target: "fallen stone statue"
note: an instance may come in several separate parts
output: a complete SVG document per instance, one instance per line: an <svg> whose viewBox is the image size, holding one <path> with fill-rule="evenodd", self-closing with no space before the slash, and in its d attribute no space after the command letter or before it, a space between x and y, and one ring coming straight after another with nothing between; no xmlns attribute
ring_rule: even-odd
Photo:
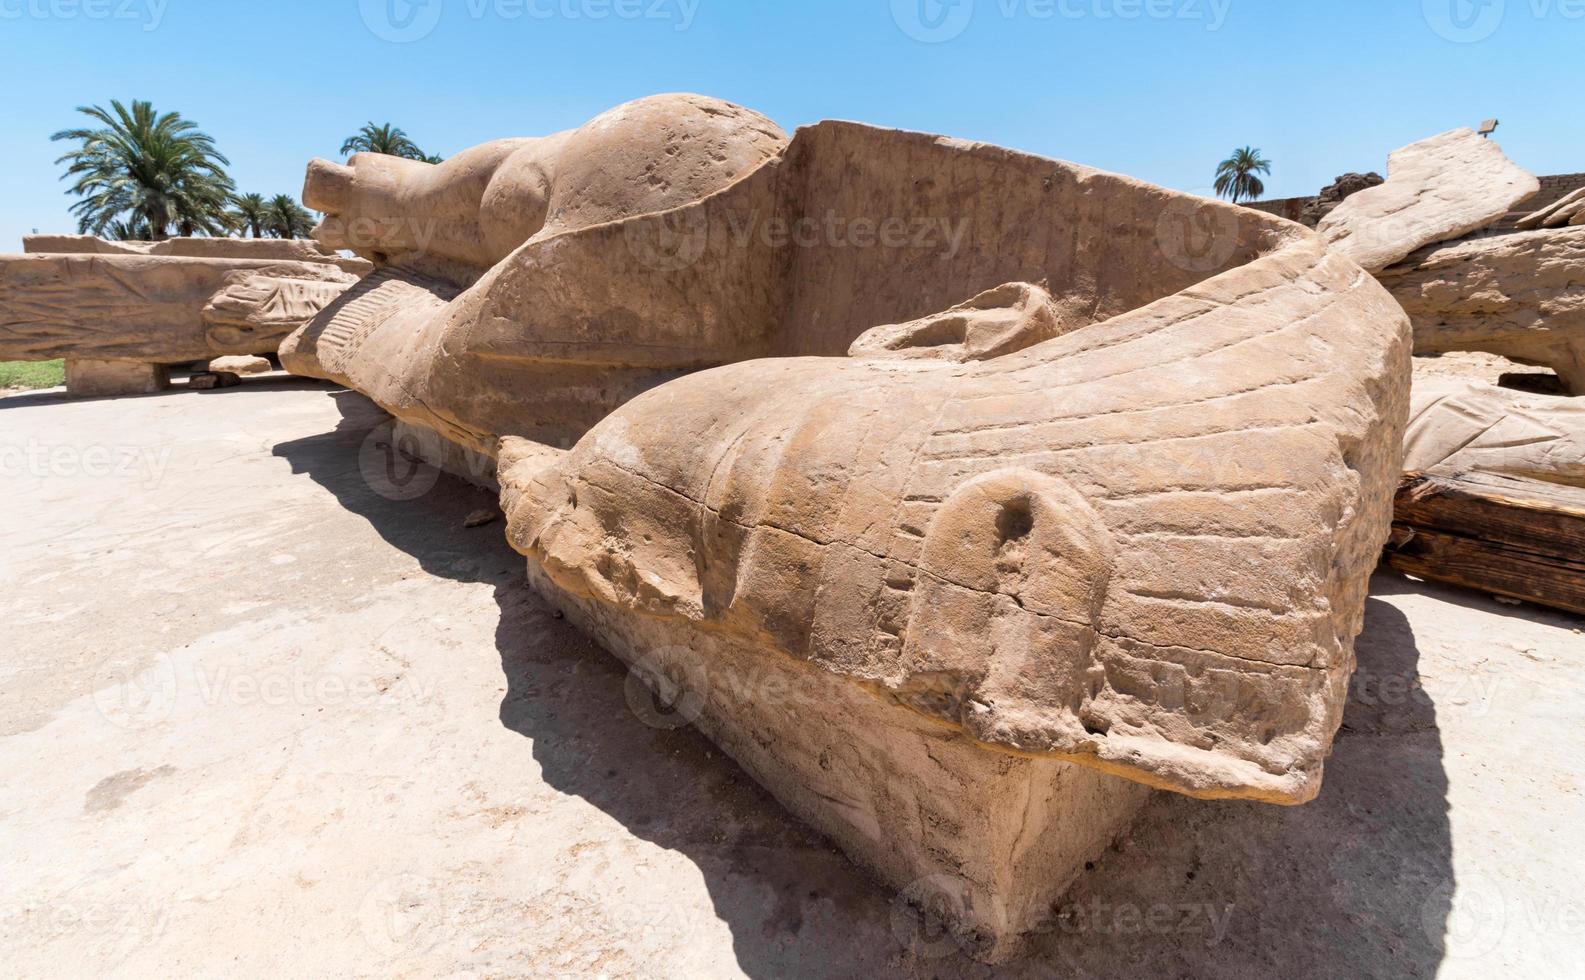
<svg viewBox="0 0 1585 980"><path fill-rule="evenodd" d="M323 244L355 248L379 267L282 344L289 370L350 384L448 447L494 462L511 536L538 590L625 661L789 807L912 899L947 902L962 936L987 960L1005 955L1130 822L1153 788L1202 798L1296 805L1314 798L1341 717L1370 576L1388 534L1408 412L1411 335L1403 310L1362 267L1298 224L1082 167L966 141L826 121L787 138L765 117L700 96L660 96L616 108L569 134L488 144L436 166L369 155L311 166L304 201L326 213Z"/></svg>
<svg viewBox="0 0 1585 980"><path fill-rule="evenodd" d="M66 359L67 390L77 395L114 395L162 390L168 383L167 365L221 356L273 354L283 339L373 268L364 260L343 258L311 242L286 240L172 239L159 242L111 242L85 236L31 236L24 241L25 255L0 256L0 360Z"/></svg>

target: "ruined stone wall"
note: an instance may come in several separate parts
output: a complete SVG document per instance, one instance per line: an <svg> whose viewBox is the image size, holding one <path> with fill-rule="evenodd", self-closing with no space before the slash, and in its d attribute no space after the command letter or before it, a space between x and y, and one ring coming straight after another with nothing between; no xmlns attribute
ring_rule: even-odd
<svg viewBox="0 0 1585 980"><path fill-rule="evenodd" d="M1298 221L1303 210L1317 200L1317 196L1305 196L1263 201L1247 202L1244 206L1293 221Z"/></svg>

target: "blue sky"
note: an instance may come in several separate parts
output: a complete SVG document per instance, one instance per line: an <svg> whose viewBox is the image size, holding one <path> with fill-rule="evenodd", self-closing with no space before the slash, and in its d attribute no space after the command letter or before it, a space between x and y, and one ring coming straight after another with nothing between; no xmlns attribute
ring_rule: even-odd
<svg viewBox="0 0 1585 980"><path fill-rule="evenodd" d="M1391 147L1499 115L1499 140L1518 162L1539 174L1585 170L1585 0L952 0L764 0L0 0L0 142L7 162L0 190L0 251L15 250L25 232L73 230L50 133L77 124L75 105L141 98L183 113L215 136L242 191L298 193L308 158L335 155L344 137L370 119L398 123L428 152L449 154L486 139L566 129L619 102L659 91L696 91L749 105L790 128L824 118L843 118L980 139L1203 192L1216 162L1235 146L1253 143L1275 162L1268 198L1312 193L1344 170L1382 169Z"/></svg>

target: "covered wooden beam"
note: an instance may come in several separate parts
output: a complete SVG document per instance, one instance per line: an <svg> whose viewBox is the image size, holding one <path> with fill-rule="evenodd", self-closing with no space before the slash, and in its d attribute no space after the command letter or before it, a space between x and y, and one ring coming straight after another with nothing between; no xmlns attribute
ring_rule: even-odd
<svg viewBox="0 0 1585 980"><path fill-rule="evenodd" d="M1413 575L1585 615L1585 489L1498 474L1469 472L1452 474L1407 474L1396 497L1393 535L1386 558L1395 569Z"/></svg>

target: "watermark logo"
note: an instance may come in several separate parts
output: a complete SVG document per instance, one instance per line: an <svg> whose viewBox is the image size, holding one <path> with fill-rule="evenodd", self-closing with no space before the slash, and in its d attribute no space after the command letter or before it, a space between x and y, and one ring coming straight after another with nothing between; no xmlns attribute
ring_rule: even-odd
<svg viewBox="0 0 1585 980"><path fill-rule="evenodd" d="M675 730L693 725L703 716L707 705L779 705L795 715L828 704L830 696L819 675L775 669L738 670L726 666L685 646L657 648L630 666L625 692L630 709L645 725L661 730Z"/></svg>
<svg viewBox="0 0 1585 980"><path fill-rule="evenodd" d="M1421 0L1425 20L1435 33L1449 41L1462 44L1476 43L1490 38L1498 29L1504 19L1506 0Z"/></svg>
<svg viewBox="0 0 1585 980"><path fill-rule="evenodd" d="M433 692L420 677L408 672L340 672L308 669L300 665L272 666L262 670L241 669L225 663L210 671L193 664L180 670L170 655L160 654L151 665L109 665L93 677L92 700L100 715L117 728L134 731L162 723L173 715L178 701L207 708L350 707L405 706L429 700Z"/></svg>
<svg viewBox="0 0 1585 980"><path fill-rule="evenodd" d="M415 500L428 494L440 480L440 469L430 461L440 459L444 450L441 437L430 430L415 426L403 426L393 419L377 427L366 436L359 450L359 468L365 482L375 493L389 500L401 502Z"/></svg>
<svg viewBox="0 0 1585 980"><path fill-rule="evenodd" d="M1460 885L1448 880L1432 890L1422 906L1424 924L1428 937L1444 942L1448 957L1454 959L1479 959L1495 951L1502 942L1508 927L1507 901L1501 889L1487 879L1475 878Z"/></svg>
<svg viewBox="0 0 1585 980"><path fill-rule="evenodd" d="M687 207L682 209L645 217L625 223L623 227L624 239L629 252L646 268L663 273L677 272L692 267L704 256L710 239L709 219L705 211L698 207Z"/></svg>
<svg viewBox="0 0 1585 980"><path fill-rule="evenodd" d="M1183 270L1196 273L1209 273L1225 268L1237 249L1240 235L1240 222L1237 210L1205 196L1175 196L1158 215L1155 231L1157 246L1172 264Z"/></svg>
<svg viewBox="0 0 1585 980"><path fill-rule="evenodd" d="M447 896L435 881L416 874L403 874L380 881L367 892L359 906L357 917L362 935L371 950L387 960L422 954L435 948L447 934L449 921Z"/></svg>
<svg viewBox="0 0 1585 980"><path fill-rule="evenodd" d="M66 20L138 22L144 32L153 32L161 26L170 0L0 0L0 21L15 20Z"/></svg>
<svg viewBox="0 0 1585 980"><path fill-rule="evenodd" d="M371 707L383 704L415 704L426 700L433 694L421 679L411 674L377 675L367 673L343 674L308 670L296 664L288 668L273 668L260 672L235 670L225 664L213 671L195 670L193 676L198 697L209 707L225 706L234 708L303 706L336 707Z"/></svg>
<svg viewBox="0 0 1585 980"><path fill-rule="evenodd" d="M643 266L661 272L674 272L689 268L702 259L712 242L738 250L757 248L774 251L789 249L822 249L834 251L907 250L951 259L960 252L970 231L970 219L963 217L918 215L852 215L829 209L825 212L792 216L733 211L713 221L703 208L691 207L628 221L622 228L628 249Z"/></svg>
<svg viewBox="0 0 1585 980"><path fill-rule="evenodd" d="M315 231L320 241L357 252L375 251L428 253L439 232L438 221L409 216L395 217L358 216L350 218L328 216Z"/></svg>
<svg viewBox="0 0 1585 980"><path fill-rule="evenodd" d="M173 713L179 692L176 666L169 656L160 654L151 666L110 665L104 668L95 676L92 700L100 715L113 726L125 730L138 730L158 724L168 719Z"/></svg>
<svg viewBox="0 0 1585 980"><path fill-rule="evenodd" d="M905 34L921 43L936 44L953 40L963 34L973 18L975 0L891 0L891 10L894 21Z"/></svg>
<svg viewBox="0 0 1585 980"><path fill-rule="evenodd" d="M702 0L461 0L456 6L472 21L490 19L507 23L556 20L602 22L609 20L669 22L678 32L688 30L695 21ZM393 43L412 43L428 37L437 28L443 13L443 0L360 0L360 9L365 23L375 36Z"/></svg>
<svg viewBox="0 0 1585 980"><path fill-rule="evenodd" d="M442 0L360 0L360 11L366 25L375 36L390 43L411 43L428 37L438 25L442 14Z"/></svg>
<svg viewBox="0 0 1585 980"><path fill-rule="evenodd" d="M1008 915L1000 900L985 892L976 892L965 879L946 874L934 874L917 879L900 891L892 901L890 923L893 937L916 957L925 960L941 959L960 952L971 955L984 954L995 936L1007 933Z"/></svg>
<svg viewBox="0 0 1585 980"><path fill-rule="evenodd" d="M137 480L145 490L152 490L162 482L172 456L172 447L90 445L86 446L48 444L30 439L26 444L0 446L0 478L11 479L25 477L44 478Z"/></svg>
<svg viewBox="0 0 1585 980"><path fill-rule="evenodd" d="M1563 894L1482 875L1459 875L1457 880L1446 880L1430 891L1422 906L1422 921L1428 937L1444 944L1448 960L1480 960L1494 955L1520 937L1549 936L1575 940L1585 935L1585 908L1570 894Z"/></svg>
<svg viewBox="0 0 1585 980"><path fill-rule="evenodd" d="M661 662L672 654L687 655L681 647L657 652L632 666L625 681L625 696L630 709L637 718L647 726L662 731L674 731L694 725L701 716L706 703L706 695L693 684L675 680L661 668Z"/></svg>
<svg viewBox="0 0 1585 980"><path fill-rule="evenodd" d="M0 909L0 936L32 935L54 940L69 940L103 969L121 965L133 954L156 944L168 929L169 911L166 906L60 900L44 905L23 907L13 910Z"/></svg>

